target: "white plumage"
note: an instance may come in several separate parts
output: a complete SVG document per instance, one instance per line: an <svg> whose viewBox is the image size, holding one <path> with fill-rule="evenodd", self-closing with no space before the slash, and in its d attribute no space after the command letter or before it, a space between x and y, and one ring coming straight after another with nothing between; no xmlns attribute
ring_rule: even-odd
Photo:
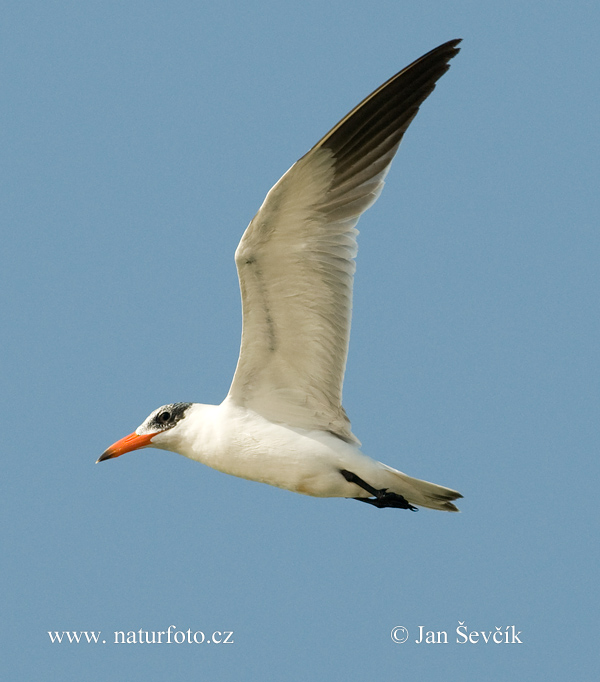
<svg viewBox="0 0 600 682"><path fill-rule="evenodd" d="M110 447L99 462L138 448L152 446L177 452L226 473L314 496L358 498L380 507L412 508L416 505L456 512L451 501L462 496L456 491L410 477L363 454L342 405L342 388L349 341L358 218L380 195L386 175L404 132L458 50L456 40L438 47L390 79L356 107L275 184L245 232L235 253L242 297L243 325L240 355L229 394L220 406L183 403L168 405L155 410L135 432Z"/></svg>

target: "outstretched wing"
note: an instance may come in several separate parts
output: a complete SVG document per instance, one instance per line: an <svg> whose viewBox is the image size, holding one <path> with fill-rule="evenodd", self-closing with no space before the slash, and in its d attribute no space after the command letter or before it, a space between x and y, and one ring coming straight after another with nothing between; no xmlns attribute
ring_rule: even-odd
<svg viewBox="0 0 600 682"><path fill-rule="evenodd" d="M459 40L453 40L431 51L388 80L347 115L276 183L246 230L237 249L236 260L242 297L243 317L242 343L237 367L228 397L238 404L247 406L270 420L303 428L331 431L344 440L357 442L341 402L351 320L353 279L357 249L355 226L361 214L375 202L383 187L385 177L406 129L457 53Z"/></svg>

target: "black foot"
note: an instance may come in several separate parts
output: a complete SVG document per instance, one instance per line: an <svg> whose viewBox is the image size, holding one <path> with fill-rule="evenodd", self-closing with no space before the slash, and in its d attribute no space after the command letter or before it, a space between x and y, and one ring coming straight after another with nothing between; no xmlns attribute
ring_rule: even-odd
<svg viewBox="0 0 600 682"><path fill-rule="evenodd" d="M383 508L387 507L394 508L409 509L412 511L418 511L418 508L410 504L402 495L387 491L387 489L375 489L355 474L346 470L339 470L347 481L354 483L358 485L375 497L375 499L369 498L353 498L363 502L368 503L378 508Z"/></svg>

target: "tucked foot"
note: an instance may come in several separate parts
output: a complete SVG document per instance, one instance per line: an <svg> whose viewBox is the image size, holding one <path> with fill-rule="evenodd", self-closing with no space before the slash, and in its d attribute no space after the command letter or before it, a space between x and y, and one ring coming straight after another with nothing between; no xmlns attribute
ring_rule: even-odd
<svg viewBox="0 0 600 682"><path fill-rule="evenodd" d="M385 491L387 489L378 490L378 497L374 499L372 498L352 498L362 502L368 503L378 508L383 508L387 507L394 508L409 509L414 512L418 511L418 508L410 504L402 495Z"/></svg>
<svg viewBox="0 0 600 682"><path fill-rule="evenodd" d="M418 508L410 504L402 495L390 492L386 489L376 489L352 472L345 470L340 470L340 472L348 482L354 483L373 495L375 499L369 498L353 498L363 502L368 503L378 508L383 508L387 507L394 508L409 509L412 511L418 511Z"/></svg>

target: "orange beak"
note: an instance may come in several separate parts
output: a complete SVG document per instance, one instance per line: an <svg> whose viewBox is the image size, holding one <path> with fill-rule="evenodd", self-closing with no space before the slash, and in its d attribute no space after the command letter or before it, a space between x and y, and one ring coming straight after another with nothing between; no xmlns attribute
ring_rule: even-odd
<svg viewBox="0 0 600 682"><path fill-rule="evenodd" d="M96 463L117 457L123 454L146 447L150 446L152 438L156 435L156 433L140 435L134 432L111 445L99 458Z"/></svg>

